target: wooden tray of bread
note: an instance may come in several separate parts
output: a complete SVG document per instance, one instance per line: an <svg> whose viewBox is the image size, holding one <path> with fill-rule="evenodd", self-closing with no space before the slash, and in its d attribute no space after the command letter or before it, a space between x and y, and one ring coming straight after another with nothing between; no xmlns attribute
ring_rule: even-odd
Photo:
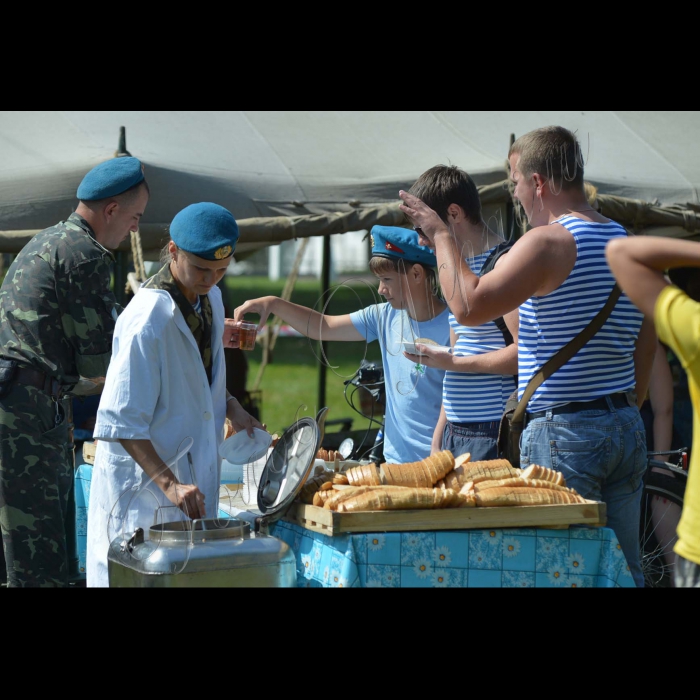
<svg viewBox="0 0 700 700"><path fill-rule="evenodd" d="M573 524L606 525L606 508L604 503L585 499L565 484L562 473L537 465L532 465L526 469L515 469L505 460L471 462L468 453L455 459L450 451L443 451L418 462L403 464L361 465L340 473L323 473L309 478L300 491L299 496L286 513L284 519L310 530L331 536L344 533L534 527L551 528L566 528Z"/></svg>
<svg viewBox="0 0 700 700"><path fill-rule="evenodd" d="M602 526L606 525L606 508L604 502L588 501L582 504L564 504L520 506L465 508L430 510L399 510L341 513L328 510L321 507L294 502L283 519L312 531L331 536L350 533L503 528L529 527L563 529L575 524Z"/></svg>

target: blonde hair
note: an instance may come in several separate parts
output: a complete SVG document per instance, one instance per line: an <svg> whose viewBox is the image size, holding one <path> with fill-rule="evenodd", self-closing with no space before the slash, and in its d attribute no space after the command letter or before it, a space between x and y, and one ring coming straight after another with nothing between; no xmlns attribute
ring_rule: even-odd
<svg viewBox="0 0 700 700"><path fill-rule="evenodd" d="M600 212L601 208L597 200L598 188L594 185L587 181L584 181L584 189L587 200L590 206L594 208Z"/></svg>
<svg viewBox="0 0 700 700"><path fill-rule="evenodd" d="M533 130L515 140L509 149L508 158L515 154L520 156L518 168L524 177L529 177L538 172L542 177L553 181L552 191L569 190L582 187L583 179L583 169L584 163L579 142L574 133L563 127L557 126L550 126Z"/></svg>

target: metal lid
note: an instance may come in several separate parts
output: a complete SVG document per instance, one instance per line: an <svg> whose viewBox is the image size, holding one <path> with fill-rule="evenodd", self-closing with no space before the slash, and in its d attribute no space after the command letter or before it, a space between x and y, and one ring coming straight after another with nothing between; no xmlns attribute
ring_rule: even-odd
<svg viewBox="0 0 700 700"><path fill-rule="evenodd" d="M258 508L263 515L281 517L296 497L312 469L322 438L320 426L314 418L304 416L287 429L279 439L269 456L260 478L257 498Z"/></svg>

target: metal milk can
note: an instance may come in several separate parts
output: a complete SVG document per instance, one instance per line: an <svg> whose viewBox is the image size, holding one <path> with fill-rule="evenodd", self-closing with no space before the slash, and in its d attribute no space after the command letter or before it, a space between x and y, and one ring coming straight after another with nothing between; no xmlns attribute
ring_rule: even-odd
<svg viewBox="0 0 700 700"><path fill-rule="evenodd" d="M151 526L147 534L141 527L127 537L120 535L111 542L108 557L109 587L296 587L296 560L293 552L285 542L269 534L269 525L284 515L309 475L322 439L322 428L314 418L306 417L299 420L284 432L268 457L259 482L257 500L261 515L255 519L254 527L247 521L235 518L213 518L168 522Z"/></svg>

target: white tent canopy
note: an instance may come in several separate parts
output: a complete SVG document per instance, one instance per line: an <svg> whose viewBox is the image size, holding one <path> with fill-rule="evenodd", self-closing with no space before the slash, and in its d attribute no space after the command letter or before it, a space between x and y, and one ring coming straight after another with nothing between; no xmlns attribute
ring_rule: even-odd
<svg viewBox="0 0 700 700"><path fill-rule="evenodd" d="M195 201L214 201L230 209L241 225L240 253L291 238L366 229L376 223L401 224L405 220L398 208L398 189L407 189L423 171L439 163L459 165L472 175L487 202L507 202L507 153L511 138L538 127L556 124L575 130L583 147L586 179L598 187L603 207L617 203L616 213L640 228L651 226L672 227L688 237L698 237L700 221L700 112L527 111L497 112L299 112L151 112L4 112L0 112L0 252L17 252L30 235L67 217L76 205L75 191L84 174L97 164L118 154L121 130L124 126L126 150L143 161L152 196L141 225L146 247L159 248L167 235L167 226L179 209Z"/></svg>

